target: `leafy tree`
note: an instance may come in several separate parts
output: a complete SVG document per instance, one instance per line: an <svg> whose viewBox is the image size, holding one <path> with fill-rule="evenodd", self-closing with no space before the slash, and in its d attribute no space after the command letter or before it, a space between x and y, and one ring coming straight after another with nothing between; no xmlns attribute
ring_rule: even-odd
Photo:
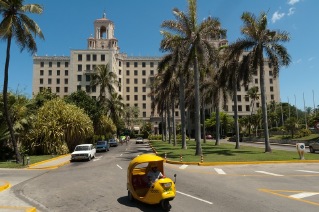
<svg viewBox="0 0 319 212"><path fill-rule="evenodd" d="M8 95L7 97L8 86L9 70L10 58L11 42L14 38L21 51L26 49L33 54L37 51L37 48L35 40L35 36L39 36L39 38L44 38L41 30L37 23L35 22L26 15L26 13L30 13L41 14L43 10L41 6L37 4L28 4L24 5L24 0L0 0L0 12L3 18L0 23L0 36L2 39L7 41L6 58L4 72L3 96L4 106L4 113L9 130L12 142L16 156L16 162L20 163L21 159L13 127L12 118L9 113L8 106Z"/></svg>
<svg viewBox="0 0 319 212"><path fill-rule="evenodd" d="M73 150L76 145L89 141L89 139L93 137L93 124L91 120L84 110L79 108L60 99L55 99L50 101L45 102L43 106L39 110L33 124L32 130L30 132L29 136L31 147L39 150L43 154L64 154L68 152Z"/></svg>
<svg viewBox="0 0 319 212"><path fill-rule="evenodd" d="M244 38L236 40L238 41L230 47L234 50L235 56L239 52L248 51L247 54L251 62L251 68L246 71L250 72L250 76L254 72L259 71L261 95L261 103L263 116L263 120L265 143L265 152L271 152L271 149L269 141L268 123L267 114L267 106L265 86L265 73L264 69L265 61L266 58L271 66L271 68L274 78L278 75L280 67L289 65L290 61L290 57L285 47L280 43L289 41L289 36L287 32L275 31L267 28L267 16L265 12L261 12L257 19L254 15L248 12L244 12L241 17L244 25L241 29L241 31L244 36Z"/></svg>
<svg viewBox="0 0 319 212"><path fill-rule="evenodd" d="M296 117L292 117L288 118L285 122L285 129L291 132L291 138L294 138L294 135L296 131L297 131L299 127L298 120L297 121Z"/></svg>

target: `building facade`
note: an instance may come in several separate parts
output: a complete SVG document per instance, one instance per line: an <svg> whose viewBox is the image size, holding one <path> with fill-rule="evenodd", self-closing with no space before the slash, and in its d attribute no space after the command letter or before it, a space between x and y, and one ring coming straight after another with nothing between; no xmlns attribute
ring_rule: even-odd
<svg viewBox="0 0 319 212"><path fill-rule="evenodd" d="M95 87L90 87L91 76L94 70L97 65L108 65L111 71L115 73L119 82L119 86L115 86L116 92L122 96L125 105L130 106L137 106L140 112L139 119L145 121L150 121L153 125L154 133L158 133L158 127L161 120L156 111L152 112L151 106L152 98L148 95L151 91L151 85L157 73L158 64L162 57L132 57L120 52L118 41L114 35L114 23L103 14L103 17L94 21L94 34L87 39L87 49L79 50L71 50L70 56L33 56L33 96L45 88L50 89L54 93L61 97L65 97L78 90L84 90L93 98L98 98L100 89L99 86ZM259 86L259 76L256 75L248 87L241 87L238 92L238 104L239 116L248 115L251 109L249 97L247 97L247 89L254 86ZM274 101L279 102L279 80L272 77L271 66L265 67L265 73L267 97L267 101ZM225 112L233 115L233 101L230 99L224 107ZM180 120L180 113L178 110L175 114L177 122ZM256 105L257 109L261 105L257 101ZM228 42L223 39L223 43Z"/></svg>

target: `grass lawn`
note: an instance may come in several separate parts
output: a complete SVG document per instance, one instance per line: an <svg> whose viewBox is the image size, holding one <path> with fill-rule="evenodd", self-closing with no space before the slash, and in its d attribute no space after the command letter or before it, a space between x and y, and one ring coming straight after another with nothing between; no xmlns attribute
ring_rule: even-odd
<svg viewBox="0 0 319 212"><path fill-rule="evenodd" d="M29 156L30 160L30 164L36 163L42 161L50 159L54 157L58 157L57 156L47 155L40 155L38 156ZM23 168L27 167L22 165L24 164L18 164L14 162L8 161L4 162L0 161L0 168Z"/></svg>
<svg viewBox="0 0 319 212"><path fill-rule="evenodd" d="M272 149L272 153L264 153L264 148L259 148L240 145L240 149L235 149L235 144L223 143L219 146L215 146L215 142L211 142L205 143L201 143L202 147L203 158L204 162L235 162L258 161L300 161L297 151L288 151L276 150ZM176 147L166 142L158 141L150 141L151 145L155 148L158 154L162 157L166 156L168 160L176 161L180 161L180 155L182 155L183 162L201 162L201 156L195 156L195 152L196 146L195 141L187 141L187 150L181 149L181 144L179 141ZM305 160L319 160L319 154L308 153L310 152L305 151Z"/></svg>

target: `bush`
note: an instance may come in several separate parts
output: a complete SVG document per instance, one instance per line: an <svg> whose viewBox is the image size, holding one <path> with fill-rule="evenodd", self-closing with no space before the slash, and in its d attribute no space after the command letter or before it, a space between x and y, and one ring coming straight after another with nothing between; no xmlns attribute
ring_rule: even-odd
<svg viewBox="0 0 319 212"><path fill-rule="evenodd" d="M0 148L0 160L3 161L10 159L12 159L15 154L13 150L14 149L12 149L8 146L4 146Z"/></svg>
<svg viewBox="0 0 319 212"><path fill-rule="evenodd" d="M296 133L296 137L299 138L303 137L308 136L312 133L311 132L309 129L301 129Z"/></svg>

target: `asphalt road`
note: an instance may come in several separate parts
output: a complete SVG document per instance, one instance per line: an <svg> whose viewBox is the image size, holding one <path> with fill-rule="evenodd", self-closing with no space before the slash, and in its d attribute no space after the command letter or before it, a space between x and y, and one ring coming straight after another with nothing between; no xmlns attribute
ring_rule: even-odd
<svg viewBox="0 0 319 212"><path fill-rule="evenodd" d="M165 175L172 178L175 173L177 174L176 186L177 190L177 196L171 203L172 207L171 211L185 212L202 211L231 212L236 211L240 212L255 211L263 212L278 211L300 212L301 211L314 212L319 210L319 164L304 163L302 164L278 164L256 165L230 165L218 167L213 166L209 167L165 164ZM15 185L12 189L16 196L36 207L38 211L46 212L93 211L162 211L160 206L152 206L137 202L130 202L127 197L126 182L126 169L131 159L140 154L151 151L147 144L136 144L132 142L127 146L125 145L111 148L109 152L97 154L97 158L89 162L75 162L53 170L45 171L23 171L19 174L29 173L29 177L25 177L25 181ZM15 170L7 170L2 173L19 175Z"/></svg>

